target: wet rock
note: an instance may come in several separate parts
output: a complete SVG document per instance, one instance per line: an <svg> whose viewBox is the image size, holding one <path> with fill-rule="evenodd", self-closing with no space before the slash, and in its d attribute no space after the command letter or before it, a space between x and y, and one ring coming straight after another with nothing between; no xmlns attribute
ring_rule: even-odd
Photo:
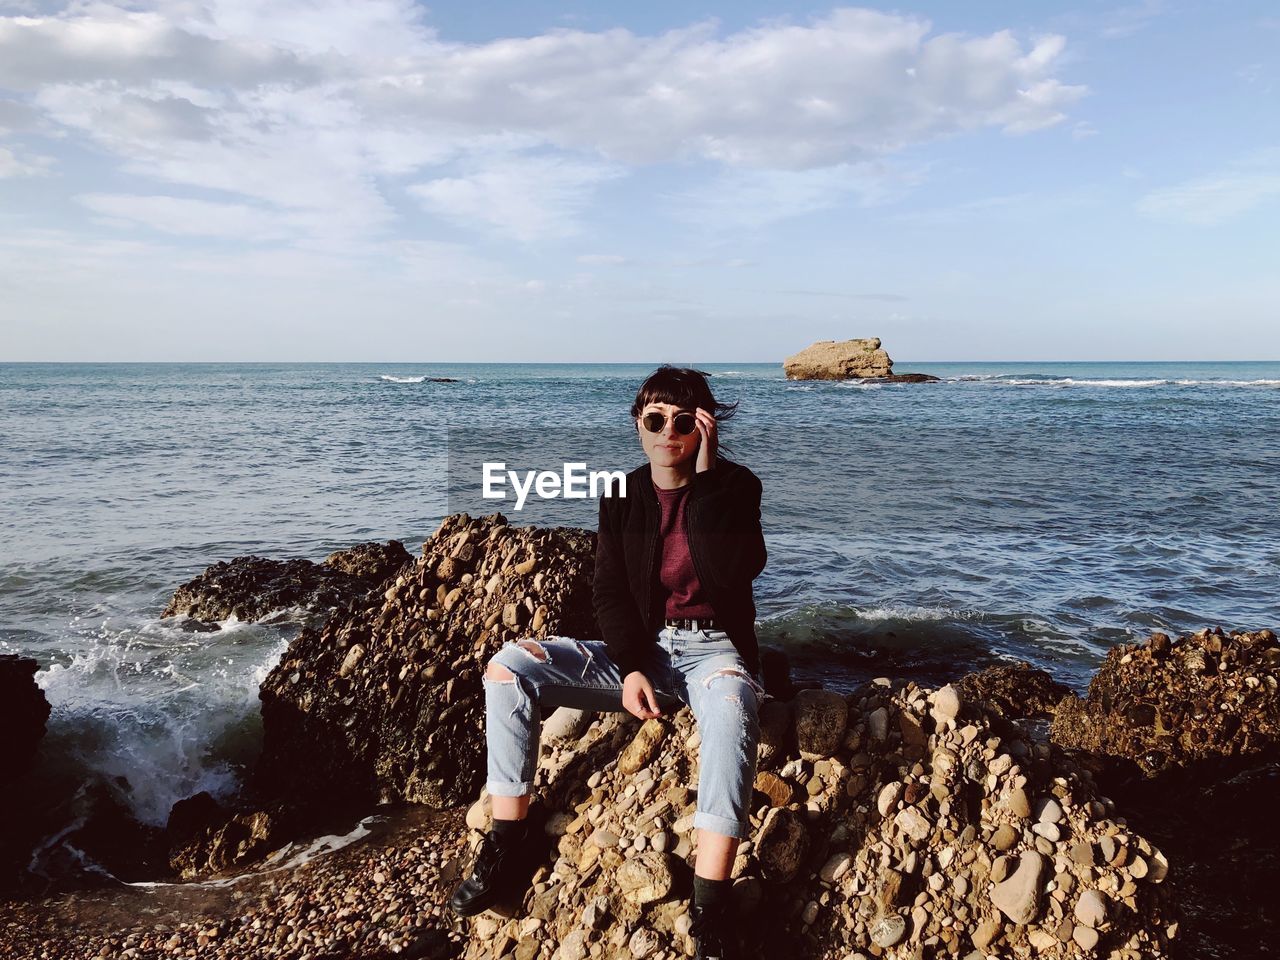
<svg viewBox="0 0 1280 960"><path fill-rule="evenodd" d="M1041 717L1051 715L1062 698L1070 693L1070 688L1054 680L1046 671L1032 667L1028 662L994 666L964 676L956 686L959 696L966 702L981 703L988 710L1008 719Z"/></svg>
<svg viewBox="0 0 1280 960"><path fill-rule="evenodd" d="M297 826L290 822L292 814L287 809L235 811L224 809L205 791L174 804L164 832L169 849L169 865L178 877L185 880L226 872L256 861L285 842Z"/></svg>
<svg viewBox="0 0 1280 960"><path fill-rule="evenodd" d="M832 756L843 741L847 722L848 707L844 698L834 691L820 690L803 690L797 693L792 703L796 740L802 759L816 760Z"/></svg>
<svg viewBox="0 0 1280 960"><path fill-rule="evenodd" d="M235 618L242 621L260 621L276 611L298 608L323 613L347 607L385 588L387 581L412 559L398 540L383 544L369 543L330 555L322 565L305 559L276 560L247 555L214 564L194 579L178 588L160 616L185 615L205 623Z"/></svg>
<svg viewBox="0 0 1280 960"><path fill-rule="evenodd" d="M16 883L19 871L27 863L41 831L38 821L38 811L32 809L33 798L27 796L24 787L37 755L51 709L43 692L34 679L39 664L33 659L4 653L0 658L0 729L5 733L0 739L0 820L0 890Z"/></svg>
<svg viewBox="0 0 1280 960"><path fill-rule="evenodd" d="M1110 651L1084 696L1065 698L1049 731L1055 744L1067 748L1131 825L1150 841L1151 851L1136 850L1135 864L1144 884L1160 883L1173 865L1178 872L1183 914L1178 933L1186 956L1249 955L1271 936L1274 879L1280 869L1280 836L1271 826L1280 798L1280 648L1273 630L1228 631L1217 627L1183 635L1154 634L1144 643L1127 644ZM1099 844L1098 863L1113 862ZM1114 852L1115 859L1125 857L1123 846Z"/></svg>
<svg viewBox="0 0 1280 960"><path fill-rule="evenodd" d="M1086 697L1067 696L1060 704L1051 729L1052 740L1060 746L1112 758L1122 758L1137 764L1147 775L1201 761L1280 755L1280 703L1274 658L1280 658L1280 649L1272 631L1232 631L1229 635L1219 630L1157 641L1112 649L1090 684Z"/></svg>
<svg viewBox="0 0 1280 960"><path fill-rule="evenodd" d="M34 659L8 654L0 654L0 728L5 732L0 741L0 780L7 784L15 783L20 775L27 773L34 761L39 744L44 735L51 708L43 691L33 679L39 665Z"/></svg>

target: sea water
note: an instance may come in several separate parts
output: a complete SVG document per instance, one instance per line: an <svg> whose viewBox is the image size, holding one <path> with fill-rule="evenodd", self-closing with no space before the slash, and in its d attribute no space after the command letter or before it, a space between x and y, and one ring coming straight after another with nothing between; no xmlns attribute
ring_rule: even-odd
<svg viewBox="0 0 1280 960"><path fill-rule="evenodd" d="M868 676L910 676L932 683L990 663L1027 660L1080 689L1109 646L1158 631L1277 627L1280 616L1280 363L898 363L896 370L935 374L941 383L788 382L778 364L703 364L718 399L740 404L720 429L722 450L761 477L768 565L756 584L760 640L789 649L798 676L847 690ZM559 469L582 434L609 439L617 468L645 462L628 410L650 364L0 364L0 651L32 656L53 711L42 750L41 783L52 792L101 781L143 822L162 826L173 802L200 790L231 796L260 743L257 689L305 617L285 610L261 624L226 623L210 634L158 617L175 587L214 562L248 554L316 559L360 541L398 539L414 554L451 508L450 443L505 461L503 436L520 436L545 452L546 461L518 467ZM577 503L570 514L505 515L514 523L563 522L594 529L595 506Z"/></svg>

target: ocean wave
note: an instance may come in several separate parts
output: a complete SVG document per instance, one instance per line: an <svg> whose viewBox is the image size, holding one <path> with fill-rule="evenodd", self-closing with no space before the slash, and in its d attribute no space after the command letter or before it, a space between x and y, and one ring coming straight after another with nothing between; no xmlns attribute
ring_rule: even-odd
<svg viewBox="0 0 1280 960"><path fill-rule="evenodd" d="M1180 385L1235 386L1239 387L1256 386L1280 386L1280 379L1229 380L1192 380L1187 379L1172 381Z"/></svg>
<svg viewBox="0 0 1280 960"><path fill-rule="evenodd" d="M253 626L230 619L218 634L175 634L174 628L159 622L122 630L101 627L96 638L66 659L38 671L35 678L52 706L46 748L58 767L76 772L80 779L101 781L140 823L163 827L175 802L205 790L218 799L232 796L238 788L241 764L257 751L260 725L258 687L289 645L276 629L257 627L262 642L242 634Z"/></svg>
<svg viewBox="0 0 1280 960"><path fill-rule="evenodd" d="M413 377L415 376L404 377L384 374L379 376L380 380L397 383L411 384L424 383L428 378L426 375Z"/></svg>
<svg viewBox="0 0 1280 960"><path fill-rule="evenodd" d="M1141 388L1168 386L1249 387L1271 387L1280 386L1280 379L1229 380L1225 379L1114 378L1081 378L1044 375L1021 376L1004 374L988 374L984 375L963 375L945 378L947 382L987 383L997 385L1062 387Z"/></svg>

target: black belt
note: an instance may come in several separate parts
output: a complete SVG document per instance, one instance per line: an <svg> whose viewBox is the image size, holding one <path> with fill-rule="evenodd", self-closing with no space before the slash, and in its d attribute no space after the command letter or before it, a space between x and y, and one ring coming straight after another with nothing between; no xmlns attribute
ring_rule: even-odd
<svg viewBox="0 0 1280 960"><path fill-rule="evenodd" d="M673 619L669 618L664 621L666 627L673 627L689 630L723 629L717 626L717 622L714 618L696 619Z"/></svg>

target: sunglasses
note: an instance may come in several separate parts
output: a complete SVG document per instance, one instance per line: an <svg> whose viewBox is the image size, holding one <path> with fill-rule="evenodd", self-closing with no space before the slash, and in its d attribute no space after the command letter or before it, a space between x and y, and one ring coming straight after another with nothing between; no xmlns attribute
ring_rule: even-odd
<svg viewBox="0 0 1280 960"><path fill-rule="evenodd" d="M697 428L697 419L695 414L687 412L679 412L674 415L674 427L678 434L687 435L694 433ZM641 422L650 433L661 433L669 417L659 412L649 412L642 417Z"/></svg>

